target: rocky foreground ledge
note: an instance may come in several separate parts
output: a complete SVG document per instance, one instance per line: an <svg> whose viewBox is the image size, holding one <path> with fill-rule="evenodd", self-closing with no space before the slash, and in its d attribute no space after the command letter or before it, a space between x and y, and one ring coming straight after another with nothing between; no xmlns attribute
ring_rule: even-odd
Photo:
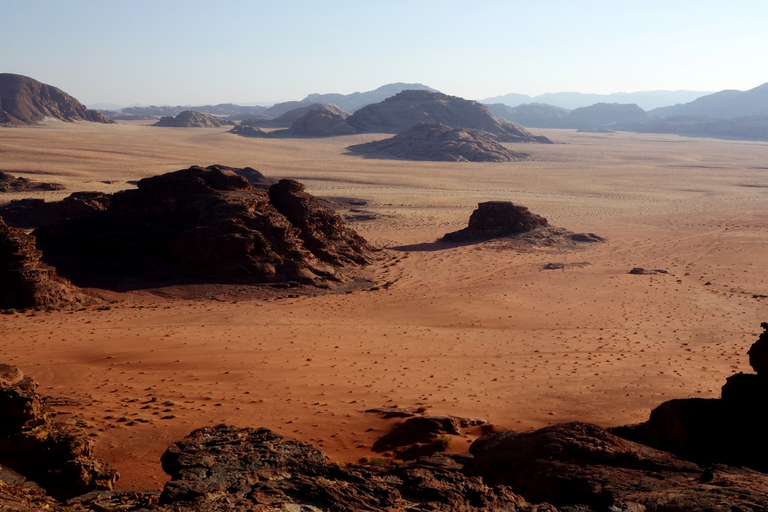
<svg viewBox="0 0 768 512"><path fill-rule="evenodd" d="M111 491L115 479L114 470L88 458L76 435L53 423L51 414L34 390L34 382L14 367L2 366L0 385L0 446L0 511L240 511L464 511L593 512L768 511L768 474L741 466L763 452L768 443L759 425L745 425L737 443L730 446L743 452L727 454L734 465L722 465L716 452L703 452L697 462L618 436L645 431L646 424L607 430L592 424L576 422L556 425L531 432L510 431L485 435L470 446L469 453L451 454L438 452L402 462L379 460L343 466L329 461L322 449L304 442L288 440L273 431L222 425L198 429L169 447L161 459L163 470L172 477L161 492ZM736 376L738 381L761 379L767 363L768 323L761 324L765 331L750 351L750 362L759 373L755 379ZM723 423L700 415L714 443L731 431L719 430ZM677 434L688 417L672 415L666 426L668 434ZM728 401L729 412L737 415L760 404ZM724 400L732 391L733 376L723 388ZM655 410L649 421L657 431L664 426L654 421ZM754 397L762 388L758 387L743 393ZM80 471L61 471L64 466ZM42 488L30 480L35 477Z"/></svg>

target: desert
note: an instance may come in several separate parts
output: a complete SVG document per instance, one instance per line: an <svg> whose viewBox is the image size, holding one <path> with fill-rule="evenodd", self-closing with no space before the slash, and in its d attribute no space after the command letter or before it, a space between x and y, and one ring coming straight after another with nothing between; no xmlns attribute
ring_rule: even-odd
<svg viewBox="0 0 768 512"><path fill-rule="evenodd" d="M574 130L535 129L555 144L502 144L530 155L527 161L503 163L437 162L382 160L348 155L346 147L386 138L388 134L363 134L315 139L247 139L227 133L225 128L151 128L148 121L120 121L114 124L48 122L44 125L0 130L0 170L27 179L62 184L64 191L3 192L2 202L29 197L59 200L75 191L118 192L145 178L199 164L254 168L272 179L298 179L315 197L356 198L371 215L355 221L354 205L341 210L350 226L377 248L370 289L265 294L253 287L233 292L206 285L187 292L160 287L123 291L88 289L95 302L70 310L9 312L0 317L0 359L34 377L66 420L93 436L95 456L118 469L120 489L158 490L168 478L157 461L168 446L196 428L221 424L268 428L290 439L314 443L340 464L383 455L370 449L396 422L365 410L382 407L425 410L432 414L486 419L497 430L527 431L574 420L612 426L642 422L659 403L678 398L716 398L726 377L749 369L746 354L766 316L766 196L766 143L632 133L581 133ZM465 227L472 211L485 201L513 201L571 231L596 233L606 242L569 247L519 244L504 238L468 243L439 242L442 235ZM482 432L474 426L454 437L448 451L463 452ZM656 274L628 274L635 267L666 270Z"/></svg>

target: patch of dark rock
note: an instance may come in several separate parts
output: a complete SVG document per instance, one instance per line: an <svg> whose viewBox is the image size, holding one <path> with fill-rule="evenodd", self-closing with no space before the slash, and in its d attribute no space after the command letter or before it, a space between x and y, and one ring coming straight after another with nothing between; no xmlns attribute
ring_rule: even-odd
<svg viewBox="0 0 768 512"><path fill-rule="evenodd" d="M522 161L529 156L525 153L511 151L500 144L495 136L481 130L470 130L462 128L451 128L442 124L421 123L389 139L350 146L347 148L351 153L380 158L385 157L421 161L482 162L499 162Z"/></svg>
<svg viewBox="0 0 768 512"><path fill-rule="evenodd" d="M55 422L55 412L45 404L42 397L36 392L37 382L23 374L18 367L0 364L0 465L10 468L43 487L50 495L60 499L65 499L98 489L111 489L118 478L117 472L108 465L93 458L93 442L83 435L79 435Z"/></svg>
<svg viewBox="0 0 768 512"><path fill-rule="evenodd" d="M187 127L210 128L215 128L234 124L233 122L211 115L189 110L180 112L176 117L168 116L163 117L151 126L164 127Z"/></svg>
<svg viewBox="0 0 768 512"><path fill-rule="evenodd" d="M561 263L555 263L551 262L546 264L542 267L544 270L548 270L563 269L570 267L582 267L590 265L590 262Z"/></svg>
<svg viewBox="0 0 768 512"><path fill-rule="evenodd" d="M103 208L81 217L64 219L54 224L43 226L34 232L46 262L56 267L59 273L82 286L120 290L157 287L158 275L168 279L164 286L207 283L260 284L287 282L314 285L331 282L344 283L354 270L370 263L370 248L365 240L345 226L341 216L324 207L297 182L286 179L270 186L254 186L242 175L224 165L207 168L196 167L140 180L135 190L127 190L110 195ZM241 171L252 179L257 171Z"/></svg>
<svg viewBox="0 0 768 512"><path fill-rule="evenodd" d="M561 509L602 511L606 510L671 511L696 510L728 511L737 510L762 510L768 508L768 475L745 469L724 467L705 468L665 452L620 438L595 425L576 422L556 425L531 432L512 431L481 437L469 447L475 458L463 468L467 476L481 476L487 485L504 485L533 503L550 503Z"/></svg>
<svg viewBox="0 0 768 512"><path fill-rule="evenodd" d="M671 400L660 405L653 410L648 421L637 425L617 428L616 433L631 440L671 452L699 463L719 463L734 466L745 466L759 471L768 472L768 441L765 435L765 427L768 423L768 414L764 406L765 398L768 394L768 323L762 323L763 332L749 350L749 362L757 374L739 373L728 377L722 388L720 399L710 399L696 398Z"/></svg>
<svg viewBox="0 0 768 512"><path fill-rule="evenodd" d="M470 216L468 227L461 230L444 235L442 241L463 241L475 239L487 239L535 230L536 228L549 226L547 219L531 212L527 207L516 205L508 201L490 201L477 204L478 208Z"/></svg>
<svg viewBox="0 0 768 512"><path fill-rule="evenodd" d="M448 416L425 415L412 417L397 425L391 431L380 438L373 445L373 451L383 452L409 445L434 441L437 436L442 434L457 435L461 434L459 421Z"/></svg>
<svg viewBox="0 0 768 512"><path fill-rule="evenodd" d="M240 124L242 125L237 125L230 129L228 133L230 133L246 137L257 138L267 138L269 135L269 133L263 130L249 126L244 125Z"/></svg>
<svg viewBox="0 0 768 512"><path fill-rule="evenodd" d="M636 267L627 272L628 274L639 275L649 275L664 274L668 274L668 271L661 269L647 269L640 267Z"/></svg>
<svg viewBox="0 0 768 512"><path fill-rule="evenodd" d="M37 182L21 177L16 177L8 173L0 171L0 192L22 192L45 191L53 191L64 190L66 187L60 184L54 183Z"/></svg>
<svg viewBox="0 0 768 512"><path fill-rule="evenodd" d="M98 211L104 211L109 205L110 196L101 192L84 192L74 193L60 201L50 202L38 198L14 200L7 204L0 207L0 216L11 226L28 229L40 227L62 221L84 218Z"/></svg>
<svg viewBox="0 0 768 512"><path fill-rule="evenodd" d="M574 233L569 236L574 242L589 243L595 243L604 242L605 240L604 238L597 235L593 233Z"/></svg>

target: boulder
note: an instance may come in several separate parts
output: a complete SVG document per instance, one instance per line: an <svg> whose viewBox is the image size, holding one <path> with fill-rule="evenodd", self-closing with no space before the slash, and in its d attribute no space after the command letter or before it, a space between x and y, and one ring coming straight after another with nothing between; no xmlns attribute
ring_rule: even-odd
<svg viewBox="0 0 768 512"><path fill-rule="evenodd" d="M735 510L762 510L768 507L768 475L749 470L720 466L706 469L668 453L620 438L595 425L576 422L556 425L531 432L510 431L482 437L469 447L475 458L463 468L467 476L481 476L487 485L506 485L532 503L548 502L563 510L605 511L609 510L662 511L707 510L725 512Z"/></svg>
<svg viewBox="0 0 768 512"><path fill-rule="evenodd" d="M412 417L397 425L388 433L377 440L372 447L374 451L384 452L389 450L419 443L432 443L440 434L459 435L461 425L457 419L449 416L424 415Z"/></svg>
<svg viewBox="0 0 768 512"><path fill-rule="evenodd" d="M8 173L0 172L0 192L21 192L44 191L53 191L66 189L63 185L55 183L36 182L22 177L16 177Z"/></svg>
<svg viewBox="0 0 768 512"><path fill-rule="evenodd" d="M420 123L391 138L352 146L348 148L352 153L383 157L393 157L411 160L432 161L505 162L526 160L528 154L511 151L500 144L495 136L487 132L462 128L452 128L443 124Z"/></svg>
<svg viewBox="0 0 768 512"><path fill-rule="evenodd" d="M489 201L478 204L478 208L470 216L468 227L458 231L446 234L442 239L446 241L457 241L490 238L529 231L549 225L547 219L531 212L527 207L516 205L508 201Z"/></svg>

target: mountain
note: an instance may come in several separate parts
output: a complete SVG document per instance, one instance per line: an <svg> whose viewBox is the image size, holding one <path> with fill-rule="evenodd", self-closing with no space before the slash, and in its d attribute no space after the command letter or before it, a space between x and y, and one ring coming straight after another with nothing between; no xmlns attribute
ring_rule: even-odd
<svg viewBox="0 0 768 512"><path fill-rule="evenodd" d="M636 104L645 110L692 101L702 96L709 94L708 92L680 90L674 91L660 90L656 91L642 91L627 93L623 92L607 94L590 94L574 92L547 93L533 97L514 93L485 99L480 102L485 104L502 103L514 107L524 103L543 103L571 110L577 108L588 106L598 103L611 103Z"/></svg>
<svg viewBox="0 0 768 512"><path fill-rule="evenodd" d="M567 128L579 128L579 129L603 127L621 123L642 123L647 120L648 114L636 104L598 103L592 106L579 108L572 111L565 120Z"/></svg>
<svg viewBox="0 0 768 512"><path fill-rule="evenodd" d="M207 128L220 127L224 125L230 125L234 124L230 121L223 120L211 115L188 110L180 113L176 117L167 116L163 117L151 126L166 127L203 127Z"/></svg>
<svg viewBox="0 0 768 512"><path fill-rule="evenodd" d="M222 116L226 116L231 120L241 120L247 118L265 118L264 112L268 109L262 106L242 106L229 103L224 104L196 106L162 106L134 107L129 107L122 109L121 114L124 115L142 116L161 117L169 116L173 117L182 112L190 110L201 113Z"/></svg>
<svg viewBox="0 0 768 512"><path fill-rule="evenodd" d="M569 114L569 110L551 105L537 103L523 104L513 108L507 105L500 103L486 105L490 113L495 117L530 128L552 128L561 126Z"/></svg>
<svg viewBox="0 0 768 512"><path fill-rule="evenodd" d="M619 129L644 133L668 133L686 136L695 136L747 140L768 140L768 115L722 119L704 116L677 116L662 118L651 118L649 122L644 124L621 127Z"/></svg>
<svg viewBox="0 0 768 512"><path fill-rule="evenodd" d="M438 123L454 128L462 128L486 131L504 142L552 142L544 137L535 137L521 127L512 123L494 118L489 112L487 107L477 102L426 90L406 90L379 103L369 105L358 110L347 118L347 122L359 131L365 133L401 133L420 123Z"/></svg>
<svg viewBox="0 0 768 512"><path fill-rule="evenodd" d="M88 121L106 123L113 122L97 111L88 109L79 101L62 90L50 85L44 84L27 76L7 73L0 73L0 125L26 125L40 123L47 117L69 122L76 121Z"/></svg>
<svg viewBox="0 0 768 512"><path fill-rule="evenodd" d="M768 115L768 82L747 91L726 90L698 98L688 103L655 109L648 112L653 116L662 118L674 116L707 116L721 118L732 118L750 116L761 116Z"/></svg>
<svg viewBox="0 0 768 512"><path fill-rule="evenodd" d="M432 92L439 92L423 84L415 83L392 83L380 87L374 90L365 92L357 92L346 95L340 94L310 94L301 102L308 103L318 103L333 104L348 112L353 112L367 105L380 102L405 90L424 90Z"/></svg>

